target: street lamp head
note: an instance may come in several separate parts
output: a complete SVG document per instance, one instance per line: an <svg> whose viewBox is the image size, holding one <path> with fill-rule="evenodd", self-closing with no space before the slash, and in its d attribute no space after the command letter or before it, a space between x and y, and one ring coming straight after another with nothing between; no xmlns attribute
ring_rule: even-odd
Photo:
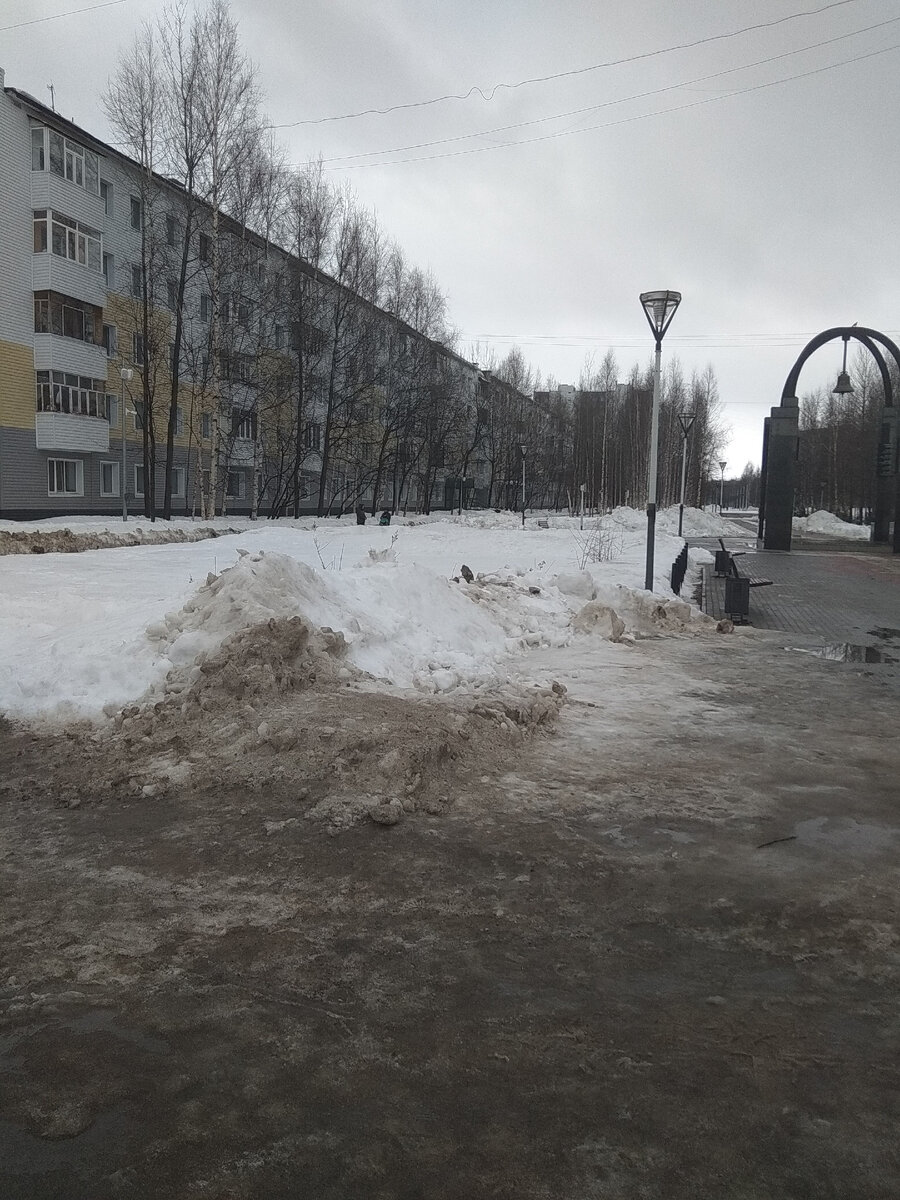
<svg viewBox="0 0 900 1200"><path fill-rule="evenodd" d="M642 293L639 298L658 346L660 344L682 299L680 292L664 290L657 290Z"/></svg>
<svg viewBox="0 0 900 1200"><path fill-rule="evenodd" d="M130 368L121 368L119 373L122 380L126 382L130 382L133 378L134 371Z"/></svg>
<svg viewBox="0 0 900 1200"><path fill-rule="evenodd" d="M683 436L686 440L689 434L695 419L695 413L688 411L678 413L679 422L681 426Z"/></svg>

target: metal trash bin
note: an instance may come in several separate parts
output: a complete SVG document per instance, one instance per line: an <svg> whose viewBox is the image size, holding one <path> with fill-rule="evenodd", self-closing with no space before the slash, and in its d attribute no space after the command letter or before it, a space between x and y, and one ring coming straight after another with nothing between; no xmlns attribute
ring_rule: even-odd
<svg viewBox="0 0 900 1200"><path fill-rule="evenodd" d="M715 558L714 571L716 576L723 576L728 575L731 569L732 556L730 552L726 550L715 550Z"/></svg>
<svg viewBox="0 0 900 1200"><path fill-rule="evenodd" d="M741 577L725 576L725 595L724 610L726 615L733 620L737 620L743 623L749 618L750 579Z"/></svg>

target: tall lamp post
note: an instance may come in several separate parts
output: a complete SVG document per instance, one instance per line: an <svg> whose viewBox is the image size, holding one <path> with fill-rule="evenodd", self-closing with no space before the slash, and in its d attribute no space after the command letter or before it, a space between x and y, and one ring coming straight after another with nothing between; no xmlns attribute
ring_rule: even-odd
<svg viewBox="0 0 900 1200"><path fill-rule="evenodd" d="M727 465L727 460L719 460L718 465L719 465L721 474L720 479L720 517L723 512L724 506L724 472Z"/></svg>
<svg viewBox="0 0 900 1200"><path fill-rule="evenodd" d="M679 412L678 416L683 438L682 449L681 482L679 512L678 537L682 537L686 476L686 451L688 437L695 419L695 414L691 412Z"/></svg>
<svg viewBox="0 0 900 1200"><path fill-rule="evenodd" d="M681 292L658 290L640 294L640 300L655 339L655 353L648 490L647 515L648 524L647 533L645 588L652 592L653 584L656 512L657 504L658 446L658 435L661 382L661 350L663 338L681 301Z"/></svg>
<svg viewBox="0 0 900 1200"><path fill-rule="evenodd" d="M121 381L120 392L120 410L119 414L121 431L121 474L120 487L122 499L122 521L127 523L126 469L126 446L125 423L126 414L125 409L125 385L133 379L133 370L129 368L120 368Z"/></svg>
<svg viewBox="0 0 900 1200"><path fill-rule="evenodd" d="M526 447L520 444L520 449L522 464L521 494L522 514L522 526L525 527L525 507L526 485L526 470L525 466L526 458Z"/></svg>

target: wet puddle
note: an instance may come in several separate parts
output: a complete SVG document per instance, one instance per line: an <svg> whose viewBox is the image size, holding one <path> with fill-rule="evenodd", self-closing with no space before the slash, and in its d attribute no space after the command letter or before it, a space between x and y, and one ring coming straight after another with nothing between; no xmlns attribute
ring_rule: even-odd
<svg viewBox="0 0 900 1200"><path fill-rule="evenodd" d="M867 645L848 643L833 643L818 647L784 647L788 650L829 660L839 662L872 664L876 663L895 664L900 662L900 658L896 653L890 654L879 648Z"/></svg>
<svg viewBox="0 0 900 1200"><path fill-rule="evenodd" d="M803 845L832 849L859 855L875 854L894 850L900 835L900 828L884 825L857 821L852 818L838 818L818 817L799 822L795 825L792 839Z"/></svg>

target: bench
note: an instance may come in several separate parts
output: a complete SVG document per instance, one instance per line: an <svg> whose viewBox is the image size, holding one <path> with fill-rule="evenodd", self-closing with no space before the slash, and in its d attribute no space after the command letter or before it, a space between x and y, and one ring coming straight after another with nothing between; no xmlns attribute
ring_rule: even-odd
<svg viewBox="0 0 900 1200"><path fill-rule="evenodd" d="M721 537L719 541L721 551L716 551L716 574L719 574L720 555L727 559L727 570L725 574L725 598L723 608L725 615L737 624L749 623L749 592L752 587L771 586L774 582L769 579L762 579L741 574L736 561L744 552L733 553L727 550Z"/></svg>

